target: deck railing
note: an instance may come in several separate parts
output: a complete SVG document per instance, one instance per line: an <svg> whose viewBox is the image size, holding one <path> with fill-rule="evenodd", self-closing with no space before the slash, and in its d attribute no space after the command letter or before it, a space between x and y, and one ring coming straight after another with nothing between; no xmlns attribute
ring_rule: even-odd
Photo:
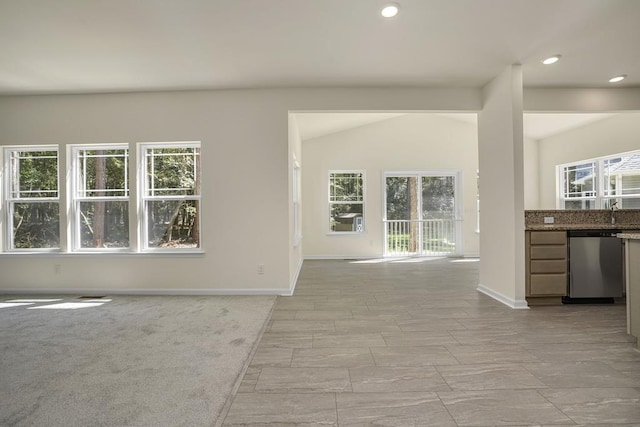
<svg viewBox="0 0 640 427"><path fill-rule="evenodd" d="M453 219L429 219L427 220L390 220L384 221L386 225L385 229L386 255L395 256L417 255L426 256L436 256L456 254L456 226L458 221Z"/></svg>

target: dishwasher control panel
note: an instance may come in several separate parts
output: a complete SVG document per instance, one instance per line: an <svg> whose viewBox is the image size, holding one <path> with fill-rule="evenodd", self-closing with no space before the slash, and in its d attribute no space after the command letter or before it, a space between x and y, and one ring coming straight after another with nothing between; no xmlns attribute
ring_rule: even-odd
<svg viewBox="0 0 640 427"><path fill-rule="evenodd" d="M577 237L617 237L617 234L623 232L620 230L568 230L568 238Z"/></svg>

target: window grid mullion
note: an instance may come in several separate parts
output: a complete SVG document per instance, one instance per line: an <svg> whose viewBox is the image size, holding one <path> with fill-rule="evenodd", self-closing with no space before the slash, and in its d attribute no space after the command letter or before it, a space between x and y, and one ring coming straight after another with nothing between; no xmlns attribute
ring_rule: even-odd
<svg viewBox="0 0 640 427"><path fill-rule="evenodd" d="M155 161L154 150L152 147L151 152L151 173L149 176L150 181L151 195L155 195Z"/></svg>
<svg viewBox="0 0 640 427"><path fill-rule="evenodd" d="M82 195L86 197L87 191L87 167L86 154L86 150L81 150L83 156L81 160L82 167L81 186Z"/></svg>

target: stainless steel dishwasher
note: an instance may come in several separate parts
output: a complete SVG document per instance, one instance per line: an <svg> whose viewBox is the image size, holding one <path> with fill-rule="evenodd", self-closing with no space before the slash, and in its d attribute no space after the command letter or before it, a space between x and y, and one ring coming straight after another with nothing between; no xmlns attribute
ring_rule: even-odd
<svg viewBox="0 0 640 427"><path fill-rule="evenodd" d="M614 302L614 298L623 297L623 241L615 236L619 231L608 231L582 230L582 231L568 231L569 253L569 288L568 297L565 302Z"/></svg>

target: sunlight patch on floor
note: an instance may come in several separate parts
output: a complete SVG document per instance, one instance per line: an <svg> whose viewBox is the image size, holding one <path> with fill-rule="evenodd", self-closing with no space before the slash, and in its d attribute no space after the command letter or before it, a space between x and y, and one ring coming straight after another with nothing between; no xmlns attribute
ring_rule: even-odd
<svg viewBox="0 0 640 427"><path fill-rule="evenodd" d="M356 264L376 264L390 262L397 260L404 259L402 258L377 258L375 259L368 259L364 260L352 261L349 263Z"/></svg>
<svg viewBox="0 0 640 427"><path fill-rule="evenodd" d="M420 263L438 260L445 258L446 257L386 257L384 258L380 258L352 261L349 263L356 264L369 264L392 263Z"/></svg>
<svg viewBox="0 0 640 427"><path fill-rule="evenodd" d="M98 298L92 299L84 299L80 302L71 301L69 302L58 302L60 301L64 301L64 298L30 298L28 299L13 299L0 302L0 309L5 308L9 308L25 306L30 306L25 308L30 310L35 309L56 309L73 310L83 308L97 307L113 300L111 299Z"/></svg>
<svg viewBox="0 0 640 427"><path fill-rule="evenodd" d="M94 307L100 306L104 304L104 302L67 302L69 303L64 303L45 305L44 306L30 307L27 309L72 309L76 309Z"/></svg>
<svg viewBox="0 0 640 427"><path fill-rule="evenodd" d="M442 259L445 257L409 257L409 258L393 261L393 263L420 263L433 261Z"/></svg>
<svg viewBox="0 0 640 427"><path fill-rule="evenodd" d="M1 303L0 301L0 309L5 308L15 307L27 305L31 305L34 303L26 302L7 302Z"/></svg>

